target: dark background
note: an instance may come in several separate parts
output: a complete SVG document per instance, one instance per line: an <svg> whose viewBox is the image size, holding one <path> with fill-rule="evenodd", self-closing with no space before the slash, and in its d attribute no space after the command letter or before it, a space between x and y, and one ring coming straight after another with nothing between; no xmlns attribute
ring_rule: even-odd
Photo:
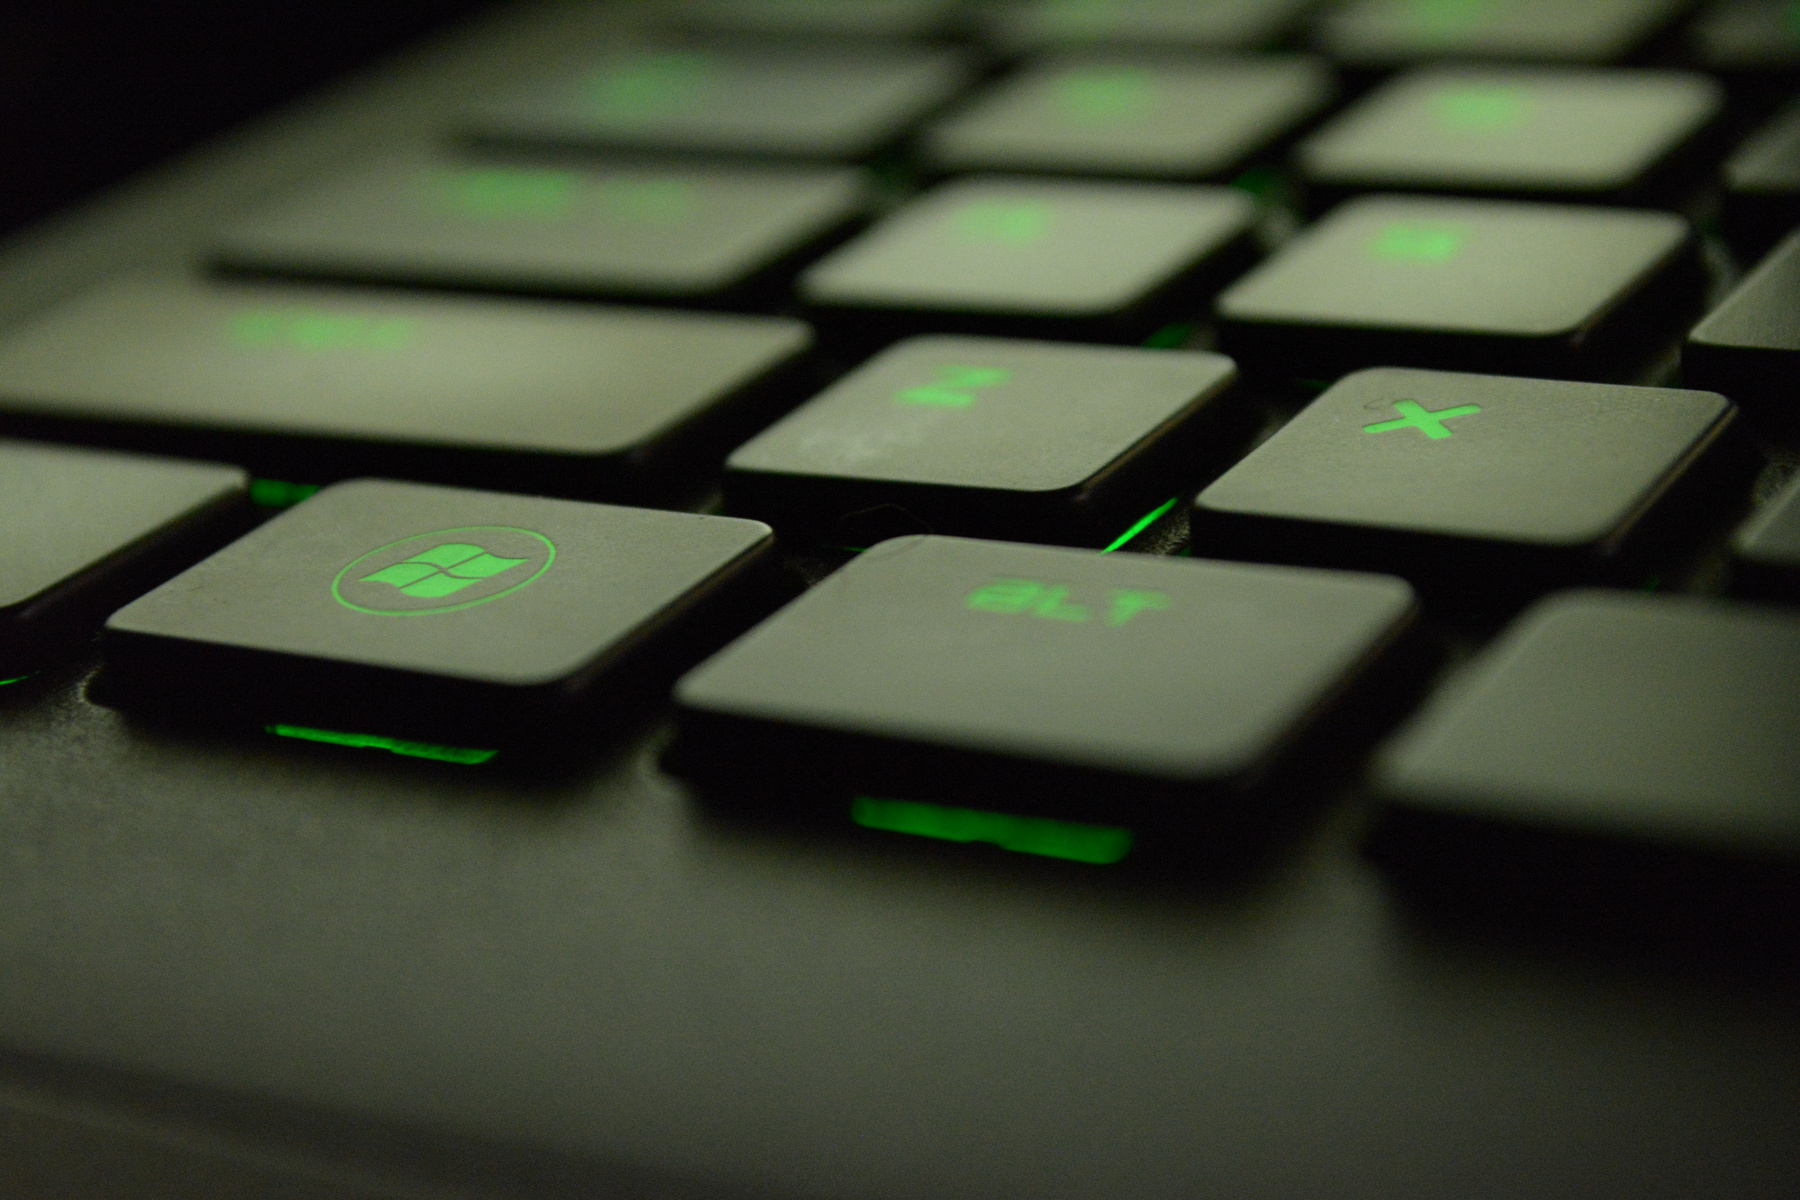
<svg viewBox="0 0 1800 1200"><path fill-rule="evenodd" d="M97 3L72 0L0 0L0 236L248 117L336 78L383 53L479 9L495 7L495 0L252 0L234 6L190 0Z"/></svg>

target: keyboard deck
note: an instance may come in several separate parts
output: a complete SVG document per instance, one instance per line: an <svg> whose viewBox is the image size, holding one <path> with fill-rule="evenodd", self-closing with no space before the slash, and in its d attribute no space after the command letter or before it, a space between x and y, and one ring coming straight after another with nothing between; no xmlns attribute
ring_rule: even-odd
<svg viewBox="0 0 1800 1200"><path fill-rule="evenodd" d="M100 614L0 691L0 1182L15 1195L819 1197L1776 1196L1800 1195L1800 653L1794 484L1790 242L1682 365L1683 341L1769 251L1770 184L1743 225L1722 162L1778 114L1799 62L1737 66L1666 3L1598 3L1544 50L1543 27L1578 4L1469 34L1471 3L1225 4L1199 35L1165 2L998 6L987 27L953 4L692 1L678 6L531 3L508 8L159 169L0 247L0 437L222 461L166 502L209 522L107 612L244 534L189 590L139 600L96 644ZM1125 145L1091 131L1136 119L1159 90L1229 110L1233 133L1183 148L1179 121ZM588 539L630 548L580 588L613 627L575 629L549 560ZM1470 57L1577 60L1551 96L1519 65L1384 84L1467 33ZM335 520L363 539L326 563L318 610L258 603ZM339 639L333 620L415 629L453 610L489 640ZM622 225L584 261L543 222L576 209ZM418 177L424 218L357 230L357 216ZM1037 456L1008 456L1008 403L1043 395ZM734 224L717 244L668 224L714 203ZM1240 58L1223 84L1187 38L1220 38ZM1542 105L1555 114L1550 167L1519 130ZM1589 135L1618 159L1611 172L1563 144ZM418 526L416 543L381 534L384 505ZM716 85L732 102L659 115ZM1126 398L1095 419L1084 399L1112 385Z"/></svg>

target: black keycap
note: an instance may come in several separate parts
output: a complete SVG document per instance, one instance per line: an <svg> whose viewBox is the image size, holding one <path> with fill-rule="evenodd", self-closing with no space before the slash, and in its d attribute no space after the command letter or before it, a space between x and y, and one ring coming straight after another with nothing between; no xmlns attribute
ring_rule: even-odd
<svg viewBox="0 0 1800 1200"><path fill-rule="evenodd" d="M946 171L994 169L1189 179L1219 178L1232 172L1324 106L1334 90L1329 72L1319 61L1304 58L1196 59L1106 57L1062 59L1033 67L995 85L959 112L928 128L922 137L922 153L929 166Z"/></svg>
<svg viewBox="0 0 1800 1200"><path fill-rule="evenodd" d="M1295 27L1315 0L1024 0L996 6L987 20L988 38L1003 49L1019 52L1048 48L1091 45L1157 47L1216 50L1252 50L1274 43Z"/></svg>
<svg viewBox="0 0 1800 1200"><path fill-rule="evenodd" d="M783 786L805 779L882 800L939 802L1128 826L1221 816L1255 820L1245 794L1344 689L1364 675L1412 618L1411 590L1393 578L930 537L894 539L868 551L685 677L676 688L682 731L671 761L679 770L730 784L771 783L793 798L807 789Z"/></svg>
<svg viewBox="0 0 1800 1200"><path fill-rule="evenodd" d="M1663 511L1689 518L1699 506L1690 496L1709 495L1713 462L1703 457L1725 435L1736 410L1712 393L1380 368L1344 378L1198 495L1190 523L1195 554L1380 570L1404 575L1429 596L1505 602L1621 564L1640 539L1653 536ZM1721 472L1738 465L1728 452L1716 463Z"/></svg>
<svg viewBox="0 0 1800 1200"><path fill-rule="evenodd" d="M1732 540L1734 589L1745 595L1800 601L1800 475L1795 475L1779 493L1770 499L1737 531Z"/></svg>
<svg viewBox="0 0 1800 1200"><path fill-rule="evenodd" d="M1072 183L1001 177L975 177L940 185L801 273L799 288L828 337L875 342L923 329L1096 340L1136 340L1153 328L1182 300L1193 305L1209 286L1246 261L1255 209L1248 197L1230 188L1134 183Z"/></svg>
<svg viewBox="0 0 1800 1200"><path fill-rule="evenodd" d="M1324 379L1355 367L1388 364L1455 368L1554 377L1605 375L1649 350L1699 301L1700 277L1694 239L1685 220L1667 213L1489 201L1370 196L1346 202L1222 294L1218 301L1223 348L1247 368Z"/></svg>
<svg viewBox="0 0 1800 1200"><path fill-rule="evenodd" d="M90 637L110 610L209 551L231 534L248 511L246 473L233 467L13 441L0 441L0 680L36 670Z"/></svg>
<svg viewBox="0 0 1800 1200"><path fill-rule="evenodd" d="M455 741L480 748L548 733L592 702L618 704L660 675L662 684L721 640L717 625L742 627L759 614L744 608L758 566L773 545L769 529L753 521L359 479L327 488L114 614L105 627L106 697L123 704L215 714L234 724L275 725Z"/></svg>
<svg viewBox="0 0 1800 1200"><path fill-rule="evenodd" d="M1738 149L1723 165L1722 229L1740 255L1749 260L1757 258L1795 227L1800 227L1800 101L1788 107Z"/></svg>
<svg viewBox="0 0 1800 1200"><path fill-rule="evenodd" d="M659 8L659 15L672 27L703 36L761 36L787 40L817 38L927 38L951 32L963 0L670 0Z"/></svg>
<svg viewBox="0 0 1800 1200"><path fill-rule="evenodd" d="M965 61L955 53L894 49L843 49L745 46L734 49L619 50L579 74L531 85L478 104L464 119L464 133L480 142L587 149L663 150L824 159L864 158L899 137L918 119L959 91L968 73Z"/></svg>
<svg viewBox="0 0 1800 1200"><path fill-rule="evenodd" d="M1295 152L1301 173L1326 202L1360 190L1422 190L1622 202L1651 199L1670 191L1691 156L1685 153L1723 109L1723 89L1702 75L1667 71L1462 66L1417 69L1390 81L1302 143Z"/></svg>
<svg viewBox="0 0 1800 1200"><path fill-rule="evenodd" d="M1361 67L1378 68L1425 60L1454 59L1549 61L1600 65L1620 61L1651 40L1685 5L1685 0L1454 0L1353 0L1327 11L1318 25L1318 43L1337 60Z"/></svg>
<svg viewBox="0 0 1800 1200"><path fill-rule="evenodd" d="M1674 884L1704 902L1712 884L1737 887L1755 862L1800 860L1800 692L1800 616L1770 608L1691 597L1653 597L1617 592L1574 592L1551 597L1522 617L1455 686L1440 693L1376 760L1373 785L1395 828L1383 840L1396 863L1457 888L1564 895L1585 904L1620 886ZM1722 858L1728 869L1704 880L1691 868ZM1648 915L1635 909L1624 916L1635 925ZM1690 924L1700 915L1680 903Z"/></svg>
<svg viewBox="0 0 1800 1200"><path fill-rule="evenodd" d="M1706 70L1736 79L1771 81L1800 72L1800 11L1791 0L1714 0L1692 24L1689 34L1695 60Z"/></svg>
<svg viewBox="0 0 1800 1200"><path fill-rule="evenodd" d="M574 495L616 495L658 490L710 452L709 439L734 437L777 387L777 370L808 347L807 327L784 319L594 308L548 302L169 280L134 280L93 291L0 338L0 422L81 440L162 448L244 463L270 478L320 482L366 472Z"/></svg>
<svg viewBox="0 0 1800 1200"><path fill-rule="evenodd" d="M529 166L475 162L389 160L273 206L229 229L216 252L225 266L243 270L357 280L712 303L744 299L845 226L863 207L863 176L847 170L647 164Z"/></svg>
<svg viewBox="0 0 1800 1200"><path fill-rule="evenodd" d="M1682 353L1683 378L1689 385L1723 392L1772 425L1789 426L1800 420L1800 407L1795 394L1800 385L1800 234L1799 230L1770 253L1691 333Z"/></svg>
<svg viewBox="0 0 1800 1200"><path fill-rule="evenodd" d="M911 339L886 351L733 453L727 463L727 510L767 521L783 533L869 545L857 529L890 522L887 532L920 531L1103 545L1136 516L1179 490L1209 446L1215 458L1230 451L1233 412L1218 399L1236 377L1231 360L1208 353L939 336Z"/></svg>

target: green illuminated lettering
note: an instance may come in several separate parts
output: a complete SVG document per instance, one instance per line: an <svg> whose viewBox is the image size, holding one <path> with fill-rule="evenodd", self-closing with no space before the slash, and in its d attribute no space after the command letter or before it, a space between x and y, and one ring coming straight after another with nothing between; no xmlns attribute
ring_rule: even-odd
<svg viewBox="0 0 1800 1200"><path fill-rule="evenodd" d="M1428 36L1447 37L1465 33L1485 17L1490 6L1490 0L1413 0L1411 14L1414 26L1419 32Z"/></svg>
<svg viewBox="0 0 1800 1200"><path fill-rule="evenodd" d="M399 755L470 765L486 762L497 755L497 750L454 747L391 738L377 735L352 733L281 724L265 726L266 732L279 736L349 747L380 749Z"/></svg>
<svg viewBox="0 0 1800 1200"><path fill-rule="evenodd" d="M850 818L861 827L964 843L989 843L1010 851L1102 865L1116 863L1126 856L1135 840L1132 830L916 802L857 796L852 801Z"/></svg>
<svg viewBox="0 0 1800 1200"><path fill-rule="evenodd" d="M991 201L969 204L956 214L956 227L963 236L971 240L1017 246L1027 245L1042 240L1050 230L1053 219L1052 207L1047 203L1038 201L1020 202Z"/></svg>
<svg viewBox="0 0 1800 1200"><path fill-rule="evenodd" d="M227 339L242 347L295 349L313 352L336 350L381 351L399 348L409 342L417 332L415 322L400 318L388 318L295 307L275 309L251 309L232 314L227 326Z"/></svg>
<svg viewBox="0 0 1800 1200"><path fill-rule="evenodd" d="M1385 226L1369 243L1370 254L1378 258L1400 261L1429 262L1443 262L1454 258L1461 250L1467 239L1467 231L1463 226L1441 223L1404 223Z"/></svg>
<svg viewBox="0 0 1800 1200"><path fill-rule="evenodd" d="M1057 90L1057 99L1065 117L1080 123L1101 124L1140 119L1150 111L1155 86L1149 71L1136 67L1102 68L1095 67L1071 73L1060 81Z"/></svg>
<svg viewBox="0 0 1800 1200"><path fill-rule="evenodd" d="M1496 133L1517 128L1525 123L1530 113L1530 93L1523 87L1459 87L1443 89L1433 99L1433 111L1439 123L1450 130L1460 133Z"/></svg>
<svg viewBox="0 0 1800 1200"><path fill-rule="evenodd" d="M966 598L966 606L973 610L1006 614L1016 614L1026 612L1034 605L1045 586L1033 580L1005 579L978 588Z"/></svg>
<svg viewBox="0 0 1800 1200"><path fill-rule="evenodd" d="M1107 625L1115 627L1125 624L1140 613L1166 610L1170 603L1168 595L1160 591L1132 589L1114 589L1109 591L1111 606L1107 621Z"/></svg>
<svg viewBox="0 0 1800 1200"><path fill-rule="evenodd" d="M894 394L893 401L900 403L947 407L967 407L974 404L977 390L997 386L1010 380L1012 373L1007 369L954 365L947 365L939 368L937 380L932 384L904 389Z"/></svg>
<svg viewBox="0 0 1800 1200"><path fill-rule="evenodd" d="M1394 407L1403 415L1397 419L1363 426L1366 433L1377 434L1415 428L1424 433L1428 439L1439 440L1453 437L1452 431L1444 426L1445 421L1476 414L1481 411L1480 406L1472 404L1441 410L1430 411L1411 399L1396 402Z"/></svg>
<svg viewBox="0 0 1800 1200"><path fill-rule="evenodd" d="M1090 619L1090 613L1084 606L1065 603L1065 599L1071 589L1065 586L1050 586L1045 588L1032 608L1033 614L1042 618L1084 623Z"/></svg>
<svg viewBox="0 0 1800 1200"><path fill-rule="evenodd" d="M707 56L689 51L645 55L622 65L605 68L593 74L588 81L588 92L595 111L608 116L634 118L679 109L692 104L700 95L709 66Z"/></svg>
<svg viewBox="0 0 1800 1200"><path fill-rule="evenodd" d="M570 211L578 191L578 178L572 171L493 168L432 173L427 176L435 202L459 215L479 220L514 218L549 220L564 216Z"/></svg>

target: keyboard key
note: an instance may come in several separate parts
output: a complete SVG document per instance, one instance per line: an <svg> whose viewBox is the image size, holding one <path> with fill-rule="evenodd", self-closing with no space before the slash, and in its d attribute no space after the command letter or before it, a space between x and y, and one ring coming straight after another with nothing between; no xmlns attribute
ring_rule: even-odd
<svg viewBox="0 0 1800 1200"><path fill-rule="evenodd" d="M1335 60L1360 67L1380 68L1427 60L1454 59L1548 61L1604 65L1626 58L1656 35L1685 5L1685 0L1450 0L1353 0L1326 12L1318 25L1318 42Z"/></svg>
<svg viewBox="0 0 1800 1200"><path fill-rule="evenodd" d="M1197 496L1190 527L1195 554L1377 570L1407 576L1429 599L1450 598L1462 604L1517 601L1544 589L1619 568L1666 514L1690 516L1715 464L1706 452L1721 442L1735 415L1730 402L1712 393L1381 368L1359 372L1339 382ZM1728 452L1716 468L1742 464Z"/></svg>
<svg viewBox="0 0 1800 1200"><path fill-rule="evenodd" d="M824 333L841 341L879 342L924 329L1090 340L1138 340L1157 326L1177 303L1195 303L1210 284L1240 266L1247 257L1255 209L1251 199L1230 188L1131 183L1074 183L999 177L979 177L949 182L922 196L800 274L799 289Z"/></svg>
<svg viewBox="0 0 1800 1200"><path fill-rule="evenodd" d="M361 479L329 487L114 614L106 626L107 699L126 705L190 710L244 724L448 740L467 746L490 746L558 731L591 704L622 704L657 679L662 683L755 617L746 592L773 543L766 525L734 519Z"/></svg>
<svg viewBox="0 0 1800 1200"><path fill-rule="evenodd" d="M0 337L0 422L74 440L140 446L242 462L267 478L321 482L367 472L580 496L657 493L728 447L780 387L778 372L810 344L806 326L785 319L593 308L544 302L176 280L130 280L91 292Z"/></svg>
<svg viewBox="0 0 1800 1200"><path fill-rule="evenodd" d="M1183 60L1113 57L1058 60L1033 67L995 85L959 112L928 128L922 136L922 156L931 167L947 171L995 169L1189 179L1218 178L1228 175L1323 107L1334 89L1329 71L1316 60L1297 58Z"/></svg>
<svg viewBox="0 0 1800 1200"><path fill-rule="evenodd" d="M1395 364L1556 377L1604 375L1650 350L1699 302L1700 280L1695 241L1685 220L1667 213L1488 201L1370 196L1344 203L1218 297L1222 348L1247 368L1318 380L1361 366Z"/></svg>
<svg viewBox="0 0 1800 1200"><path fill-rule="evenodd" d="M1800 383L1800 243L1800 230L1781 243L1692 331L1683 349L1682 368L1687 383L1725 393L1772 426L1792 427L1800 418L1794 390Z"/></svg>
<svg viewBox="0 0 1800 1200"><path fill-rule="evenodd" d="M670 761L679 770L725 784L767 781L785 796L814 790L925 802L1099 822L1110 827L1257 818L1245 795L1346 688L1363 677L1413 618L1411 589L1392 578L932 537L891 539L863 554L684 678L676 688L682 733Z"/></svg>
<svg viewBox="0 0 1800 1200"><path fill-rule="evenodd" d="M959 91L967 75L967 62L955 53L896 49L765 48L618 50L578 75L535 84L478 104L465 119L464 131L477 142L576 149L660 150L821 159L860 159L898 139L920 118Z"/></svg>
<svg viewBox="0 0 1800 1200"><path fill-rule="evenodd" d="M1800 858L1800 687L1800 618L1785 611L1691 597L1652 597L1616 592L1576 592L1550 597L1521 617L1456 685L1439 693L1376 760L1372 787L1398 829L1385 840L1405 867L1452 878L1456 886L1486 885L1574 891L1597 885L1621 851L1656 851L1698 862L1717 857L1744 863ZM1696 878L1683 870L1673 879L1691 888Z"/></svg>
<svg viewBox="0 0 1800 1200"><path fill-rule="evenodd" d="M728 510L770 522L784 535L827 537L860 547L876 540L858 532L887 516L896 529L1102 545L1143 512L1191 482L1197 461L1210 449L1215 459L1236 444L1233 406L1218 402L1237 374L1229 359L1208 353L936 336L911 339L878 356L740 448L728 459L725 489Z"/></svg>
<svg viewBox="0 0 1800 1200"><path fill-rule="evenodd" d="M658 13L674 27L704 36L762 36L787 40L817 38L919 39L944 35L953 29L962 0L670 0Z"/></svg>
<svg viewBox="0 0 1800 1200"><path fill-rule="evenodd" d="M1745 259L1754 260L1800 224L1800 102L1795 102L1749 139L1724 163L1721 227L1733 246Z"/></svg>
<svg viewBox="0 0 1800 1200"><path fill-rule="evenodd" d="M1800 72L1800 11L1791 0L1714 0L1693 23L1689 34L1695 60L1708 71L1736 78L1773 80Z"/></svg>
<svg viewBox="0 0 1800 1200"><path fill-rule="evenodd" d="M224 265L240 270L380 282L712 303L740 302L846 226L863 208L863 177L848 170L640 164L529 166L496 163L387 161L338 179L240 222L226 233L216 253Z"/></svg>
<svg viewBox="0 0 1800 1200"><path fill-rule="evenodd" d="M1736 532L1732 540L1734 589L1742 594L1800 602L1800 474L1797 474Z"/></svg>
<svg viewBox="0 0 1800 1200"><path fill-rule="evenodd" d="M230 536L247 517L247 474L232 467L0 439L0 680L32 672L80 645L95 632L106 615L124 601L190 563Z"/></svg>
<svg viewBox="0 0 1800 1200"><path fill-rule="evenodd" d="M1245 51L1262 48L1277 41L1294 28L1315 0L1023 0L996 6L986 23L989 39L1007 51L1022 52L1047 48L1098 45Z"/></svg>
<svg viewBox="0 0 1800 1200"><path fill-rule="evenodd" d="M1665 194L1681 175L1690 147L1723 110L1723 89L1702 75L1663 71L1460 67L1421 68L1390 81L1302 143L1295 153L1302 174L1327 202L1361 190L1449 191L1622 202Z"/></svg>

